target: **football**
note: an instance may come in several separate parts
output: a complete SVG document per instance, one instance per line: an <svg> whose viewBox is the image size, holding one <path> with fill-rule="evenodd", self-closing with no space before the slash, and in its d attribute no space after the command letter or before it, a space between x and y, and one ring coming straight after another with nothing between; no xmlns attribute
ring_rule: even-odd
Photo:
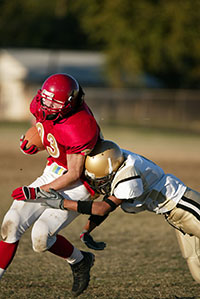
<svg viewBox="0 0 200 299"><path fill-rule="evenodd" d="M37 126L32 126L34 127L29 128L25 134L25 136L24 140L28 140L27 147L30 147L31 145L35 145L37 146L39 150L44 150L45 148L43 144L42 143L40 136L36 127Z"/></svg>

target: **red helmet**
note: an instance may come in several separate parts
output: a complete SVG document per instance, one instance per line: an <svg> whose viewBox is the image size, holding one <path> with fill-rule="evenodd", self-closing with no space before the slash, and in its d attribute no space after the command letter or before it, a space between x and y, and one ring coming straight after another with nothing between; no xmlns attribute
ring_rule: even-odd
<svg viewBox="0 0 200 299"><path fill-rule="evenodd" d="M71 111L82 101L82 97L84 94L78 82L71 76L67 74L54 74L47 78L43 84L41 89L39 90L37 95L37 99L40 103L39 108L40 106L41 112L41 120L50 119L57 119L64 116Z"/></svg>

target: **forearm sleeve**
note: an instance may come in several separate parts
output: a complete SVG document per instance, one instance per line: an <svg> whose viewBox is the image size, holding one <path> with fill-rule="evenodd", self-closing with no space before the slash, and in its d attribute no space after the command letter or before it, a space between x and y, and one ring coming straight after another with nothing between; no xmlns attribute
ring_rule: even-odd
<svg viewBox="0 0 200 299"><path fill-rule="evenodd" d="M103 216L95 215L91 215L89 218L90 221L96 224L96 226L98 226L108 217L109 213Z"/></svg>

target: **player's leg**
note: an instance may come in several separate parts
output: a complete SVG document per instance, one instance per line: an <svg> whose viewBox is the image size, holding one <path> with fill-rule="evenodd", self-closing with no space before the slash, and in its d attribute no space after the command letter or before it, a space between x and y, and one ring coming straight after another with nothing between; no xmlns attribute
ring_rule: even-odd
<svg viewBox="0 0 200 299"><path fill-rule="evenodd" d="M199 222L200 216L200 195L198 192L188 189L180 201L177 205L177 207L172 210L167 220L173 225L182 231L176 231L176 234L181 252L183 256L187 261L188 266L191 273L194 279L200 284L200 220Z"/></svg>
<svg viewBox="0 0 200 299"><path fill-rule="evenodd" d="M72 293L77 296L83 292L88 286L90 279L90 270L93 265L94 261L94 256L92 253L86 252L81 251L72 245L67 239L60 235L57 235L57 237L56 241L53 245L48 251L67 260L68 263L70 264L73 275L73 280Z"/></svg>
<svg viewBox="0 0 200 299"><path fill-rule="evenodd" d="M14 201L10 208L4 217L1 228L1 232L2 240L0 243L0 278L1 278L12 261L16 252L19 241L24 232L36 221L45 209L45 207L43 207L39 204L26 203L26 202L14 200ZM44 173L33 182L32 186L35 187L51 181L55 178L49 176L48 171L45 169Z"/></svg>
<svg viewBox="0 0 200 299"><path fill-rule="evenodd" d="M66 243L65 247L64 245L64 241L58 238L57 239L57 235L61 229L65 227L75 219L78 215L78 213L71 211L64 211L50 208L46 208L46 209L36 222L34 223L31 234L33 250L36 252L44 252L48 250L53 253L61 257L66 258L70 256L72 250L70 245ZM66 251L64 255L63 245L64 246Z"/></svg>
<svg viewBox="0 0 200 299"><path fill-rule="evenodd" d="M29 203L14 201L12 205L4 217L1 228L1 232L2 240L0 243L0 278L1 278L12 261L15 255L18 245L20 239L23 234L41 214L44 209L40 204L33 205Z"/></svg>
<svg viewBox="0 0 200 299"><path fill-rule="evenodd" d="M1 278L8 267L12 261L15 255L18 245L19 241L17 241L14 243L7 243L3 241L0 241L0 280Z"/></svg>
<svg viewBox="0 0 200 299"><path fill-rule="evenodd" d="M176 234L178 242L182 255L186 260L188 265L188 267L192 276L196 282L200 283L200 239L194 236L191 236L187 234L184 235L183 233L177 230L176 229Z"/></svg>
<svg viewBox="0 0 200 299"><path fill-rule="evenodd" d="M94 260L94 255L91 253L83 252L78 249L71 244L67 239L60 235L57 235L59 231L71 223L79 214L79 213L72 211L64 211L55 209L47 208L34 225L32 231L32 235L33 249L37 252L42 252L47 250L54 254L63 258L70 264L74 277L74 281L72 291L75 295L82 293L87 287L89 283L90 275L90 268L92 267ZM64 191L62 193L65 197L74 200L76 199L87 200L91 197L88 192L80 181L72 188Z"/></svg>
<svg viewBox="0 0 200 299"><path fill-rule="evenodd" d="M33 249L37 252L42 252L48 250L53 246L56 241L56 236L60 230L69 225L76 217L80 215L78 212L72 211L65 211L57 209L52 209L47 207L43 213L35 223L33 227L32 234ZM60 193L66 198L72 200L91 200L89 193L80 180L69 189L61 190Z"/></svg>

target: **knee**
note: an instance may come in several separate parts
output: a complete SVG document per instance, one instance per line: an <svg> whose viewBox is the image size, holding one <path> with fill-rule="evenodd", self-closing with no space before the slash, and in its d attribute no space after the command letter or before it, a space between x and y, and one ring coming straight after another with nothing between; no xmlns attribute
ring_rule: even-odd
<svg viewBox="0 0 200 299"><path fill-rule="evenodd" d="M12 209L13 210L9 210L5 216L1 227L1 236L4 242L11 243L18 241L20 238L22 233L21 233L19 228L20 220L20 216L17 211L18 210Z"/></svg>
<svg viewBox="0 0 200 299"><path fill-rule="evenodd" d="M56 240L56 236L50 236L49 233L49 229L47 224L43 221L39 220L34 225L32 231L32 246L34 251L39 253L47 250L53 245Z"/></svg>

